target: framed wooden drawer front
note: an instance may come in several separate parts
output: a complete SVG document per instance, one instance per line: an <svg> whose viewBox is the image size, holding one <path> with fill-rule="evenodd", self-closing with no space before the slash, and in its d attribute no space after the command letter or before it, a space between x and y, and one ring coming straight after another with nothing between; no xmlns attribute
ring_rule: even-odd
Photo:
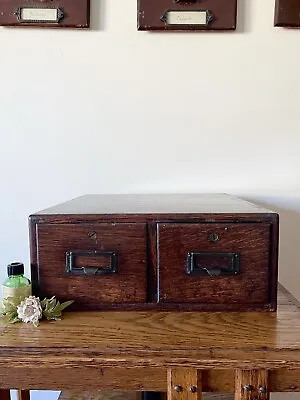
<svg viewBox="0 0 300 400"><path fill-rule="evenodd" d="M266 223L240 223L236 224L214 223L157 223L158 276L158 301L162 303L176 303L229 304L237 303L244 304L264 304L268 303L269 270L270 224Z"/></svg>
<svg viewBox="0 0 300 400"><path fill-rule="evenodd" d="M123 223L111 224L101 223L97 224L37 224L39 295L49 297L53 295L62 300L67 299L75 299L75 308L98 309L100 304L115 303L145 303L147 298L146 267L147 252L146 245L146 224L139 223L135 224L127 224Z"/></svg>

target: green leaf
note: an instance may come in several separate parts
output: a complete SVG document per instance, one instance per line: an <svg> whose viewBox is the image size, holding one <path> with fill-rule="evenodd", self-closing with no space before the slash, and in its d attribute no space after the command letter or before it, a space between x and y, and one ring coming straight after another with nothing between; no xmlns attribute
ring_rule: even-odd
<svg viewBox="0 0 300 400"><path fill-rule="evenodd" d="M71 301L67 301L61 304L61 310L63 310L69 306L74 303L74 300L69 300Z"/></svg>
<svg viewBox="0 0 300 400"><path fill-rule="evenodd" d="M2 300L1 310L1 314L4 315L8 314L9 313L17 313L17 308L20 304L22 300L22 298L20 297L7 297Z"/></svg>
<svg viewBox="0 0 300 400"><path fill-rule="evenodd" d="M18 316L19 315L15 315L15 316L10 318L9 323L13 324L21 321Z"/></svg>

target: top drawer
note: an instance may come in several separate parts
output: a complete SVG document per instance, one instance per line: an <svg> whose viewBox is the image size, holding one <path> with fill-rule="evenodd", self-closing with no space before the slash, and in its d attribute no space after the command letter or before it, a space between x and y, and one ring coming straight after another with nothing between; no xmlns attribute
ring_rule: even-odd
<svg viewBox="0 0 300 400"><path fill-rule="evenodd" d="M37 269L39 292L40 296L50 297L54 295L61 300L68 299L75 299L74 308L95 309L101 308L101 304L124 303L146 303L146 224L128 224L124 223L110 224L101 223L97 224L37 224Z"/></svg>
<svg viewBox="0 0 300 400"><path fill-rule="evenodd" d="M232 304L236 303L243 304L268 304L269 292L270 235L271 229L269 223L196 223L159 223L157 240L158 256L159 302L164 303Z"/></svg>

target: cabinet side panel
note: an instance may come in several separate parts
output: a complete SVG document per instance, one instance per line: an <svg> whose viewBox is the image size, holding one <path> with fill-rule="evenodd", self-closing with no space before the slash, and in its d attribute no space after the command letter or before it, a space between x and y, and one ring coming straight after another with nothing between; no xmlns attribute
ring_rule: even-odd
<svg viewBox="0 0 300 400"><path fill-rule="evenodd" d="M30 269L31 273L32 289L32 293L37 296L39 295L38 290L39 275L38 270L37 249L37 225L34 217L30 217L29 220L29 235L30 257Z"/></svg>
<svg viewBox="0 0 300 400"><path fill-rule="evenodd" d="M271 231L270 254L270 269L269 274L270 278L269 287L270 311L277 311L277 301L278 279L278 263L279 241L279 215L275 213L273 222L271 225Z"/></svg>

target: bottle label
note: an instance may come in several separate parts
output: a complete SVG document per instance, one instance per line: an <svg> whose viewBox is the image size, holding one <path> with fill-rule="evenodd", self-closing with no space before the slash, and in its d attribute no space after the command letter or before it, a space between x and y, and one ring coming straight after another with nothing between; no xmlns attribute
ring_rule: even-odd
<svg viewBox="0 0 300 400"><path fill-rule="evenodd" d="M30 283L30 285L22 286L23 287L14 288L3 286L2 287L2 294L3 298L12 297L20 297L23 299L31 295L32 294L31 285Z"/></svg>

